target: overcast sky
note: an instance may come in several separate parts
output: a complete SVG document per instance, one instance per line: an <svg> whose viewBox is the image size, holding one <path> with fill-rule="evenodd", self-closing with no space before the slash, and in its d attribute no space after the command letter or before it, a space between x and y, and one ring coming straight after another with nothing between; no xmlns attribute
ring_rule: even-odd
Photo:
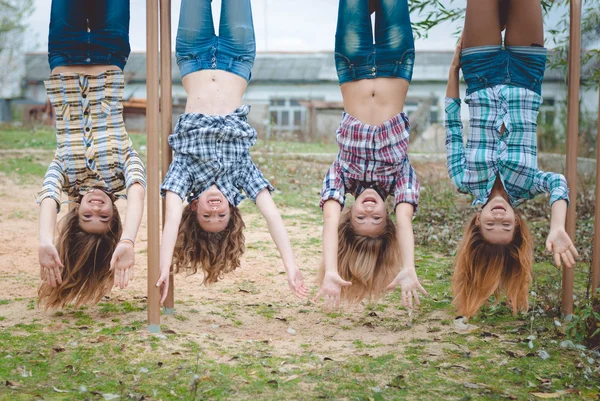
<svg viewBox="0 0 600 401"><path fill-rule="evenodd" d="M336 23L338 0L252 0L253 13L258 51L333 51L334 39ZM35 0L36 10L29 20L33 35L26 51L46 51L51 0ZM132 51L145 51L145 8L146 0L131 0L131 14L130 37ZM430 31L428 39L418 40L416 44L416 50L449 50L454 48L455 40L452 35L457 26L441 25ZM172 0L172 39L174 44L181 0ZM213 13L217 22L220 9L221 0L213 0ZM563 14L557 12L549 18L546 24L547 29ZM419 16L412 16L414 21ZM460 4L455 0L452 4Z"/></svg>

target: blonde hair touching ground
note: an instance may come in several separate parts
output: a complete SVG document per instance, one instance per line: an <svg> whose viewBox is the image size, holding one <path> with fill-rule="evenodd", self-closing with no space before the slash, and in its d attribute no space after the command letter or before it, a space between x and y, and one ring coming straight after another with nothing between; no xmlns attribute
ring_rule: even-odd
<svg viewBox="0 0 600 401"><path fill-rule="evenodd" d="M386 213L386 226L383 233L377 237L364 236L357 234L351 222L352 213L350 207L342 213L338 227L338 272L341 278L352 283L352 285L341 289L341 298L350 302L358 302L366 298L372 300L377 300L400 271L401 259L398 245L395 225L389 215ZM324 263L322 261L316 282L322 283L325 273Z"/></svg>
<svg viewBox="0 0 600 401"><path fill-rule="evenodd" d="M507 304L512 310L513 314L528 310L528 291L532 281L533 245L533 240L528 228L520 212L515 210L518 223L515 228L514 238L511 243L506 245L494 244L486 242L477 223L477 213L473 215L470 221L467 225L455 259L455 267L452 279L452 288L454 295L453 303L456 307L458 314L467 317L473 316L491 295L495 295L497 300L503 290L506 294Z"/></svg>
<svg viewBox="0 0 600 401"><path fill-rule="evenodd" d="M77 306L98 303L102 297L110 292L114 282L114 272L110 270L110 262L122 232L122 225L117 208L113 206L113 215L107 232L103 234L91 234L84 231L79 225L79 216L76 208L70 211L59 223L58 238L55 245L64 268L61 273L62 283L53 288L43 281L38 290L38 305L46 308L60 308L72 302Z"/></svg>
<svg viewBox="0 0 600 401"><path fill-rule="evenodd" d="M207 285L218 281L226 273L236 269L240 266L240 259L245 250L245 238L243 232L245 226L240 212L238 208L230 206L231 217L228 225L223 231L214 233L203 230L197 220L197 214L188 204L184 209L173 256L173 268L176 273L186 270L190 274L195 274L200 268L204 273L203 283Z"/></svg>

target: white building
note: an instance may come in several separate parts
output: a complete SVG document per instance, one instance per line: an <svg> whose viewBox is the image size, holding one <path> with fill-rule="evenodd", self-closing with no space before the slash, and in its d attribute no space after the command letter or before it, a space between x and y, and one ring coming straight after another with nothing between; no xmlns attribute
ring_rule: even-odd
<svg viewBox="0 0 600 401"><path fill-rule="evenodd" d="M332 53L258 53L252 75L252 80L245 94L245 102L253 107L249 120L261 135L290 133L306 140L333 141L335 129L341 113L341 97ZM453 55L453 51L417 51L413 79L409 90L405 111L409 115L423 105L430 110L425 113L420 113L424 123L443 123L443 111L448 71ZM547 69L542 90L544 100L539 123L560 127L561 108L568 96L564 73ZM23 82L25 98L44 103L46 97L43 81L49 74L47 55L39 53L27 53L26 58L26 75ZM125 99L139 98L146 99L146 69L144 53L132 53L125 69L126 82ZM175 61L173 56L173 86L174 122L183 109L186 97ZM596 112L598 108L598 93L593 89L581 88L582 109ZM143 130L144 124L143 116L129 118L127 124L130 130ZM461 88L463 95L466 87L463 82ZM462 116L468 116L466 109Z"/></svg>

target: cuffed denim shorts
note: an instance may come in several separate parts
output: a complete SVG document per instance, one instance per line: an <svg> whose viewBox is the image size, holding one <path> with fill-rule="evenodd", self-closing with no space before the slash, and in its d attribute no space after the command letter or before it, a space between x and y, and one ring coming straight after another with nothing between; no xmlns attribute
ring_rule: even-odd
<svg viewBox="0 0 600 401"><path fill-rule="evenodd" d="M531 46L510 46L503 48L499 45L491 45L468 48L461 51L461 66L467 86L467 95L482 89L502 84L511 85L528 89L540 95L546 64L547 49L543 47Z"/></svg>
<svg viewBox="0 0 600 401"><path fill-rule="evenodd" d="M256 53L256 47L250 0L222 0L219 33L218 37L215 32L211 8L211 0L183 0L181 4L180 18L176 43L176 57L182 78L189 74L197 71L210 69L227 71L243 77L246 81L250 81Z"/></svg>
<svg viewBox="0 0 600 401"><path fill-rule="evenodd" d="M338 20L335 45L335 62L340 85L347 82L382 77L402 78L410 82L412 78L415 55L414 41L407 0L375 0L375 35L374 39L369 8L369 0L340 0L338 14Z"/></svg>
<svg viewBox="0 0 600 401"><path fill-rule="evenodd" d="M52 0L49 36L48 41L48 58L51 70L59 66L74 65L114 65L123 70L130 53L129 35L130 5L129 0L96 0L92 1L76 0Z"/></svg>

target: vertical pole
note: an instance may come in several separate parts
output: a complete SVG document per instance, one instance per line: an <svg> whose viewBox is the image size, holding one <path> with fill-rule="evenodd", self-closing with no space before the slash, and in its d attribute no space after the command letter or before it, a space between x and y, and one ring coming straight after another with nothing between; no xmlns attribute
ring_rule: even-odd
<svg viewBox="0 0 600 401"><path fill-rule="evenodd" d="M156 286L159 276L159 216L160 206L158 189L160 184L159 179L159 138L158 134L159 124L158 47L158 0L146 0L146 24L147 46L146 54L147 98L146 114L147 136L147 182L148 186L147 197L148 263L148 278L147 282L148 290L148 328L150 332L160 332L160 297L159 290Z"/></svg>
<svg viewBox="0 0 600 401"><path fill-rule="evenodd" d="M600 101L599 99L598 122L597 151L596 154L596 174L595 197L595 214L593 250L592 267L592 296L596 295L596 291L600 286L600 203L599 205L600 199ZM599 89L599 97L600 95L600 87Z"/></svg>
<svg viewBox="0 0 600 401"><path fill-rule="evenodd" d="M160 59L161 63L160 67L161 77L160 79L161 91L161 163L162 180L164 180L172 159L172 152L168 143L168 137L172 129L172 74L171 31L171 0L160 0ZM172 314L174 311L174 276L170 276L170 281L168 294L164 304L164 314ZM166 202L162 201L162 224L164 228Z"/></svg>
<svg viewBox="0 0 600 401"><path fill-rule="evenodd" d="M581 0L570 0L570 36L569 59L568 90L567 142L566 169L566 177L570 194L570 205L567 211L566 230L573 241L575 240L577 186L577 158L579 127L578 121L579 117L580 76L581 44L581 19L582 5ZM563 269L562 282L562 311L565 316L571 315L573 311L573 287L574 269Z"/></svg>

